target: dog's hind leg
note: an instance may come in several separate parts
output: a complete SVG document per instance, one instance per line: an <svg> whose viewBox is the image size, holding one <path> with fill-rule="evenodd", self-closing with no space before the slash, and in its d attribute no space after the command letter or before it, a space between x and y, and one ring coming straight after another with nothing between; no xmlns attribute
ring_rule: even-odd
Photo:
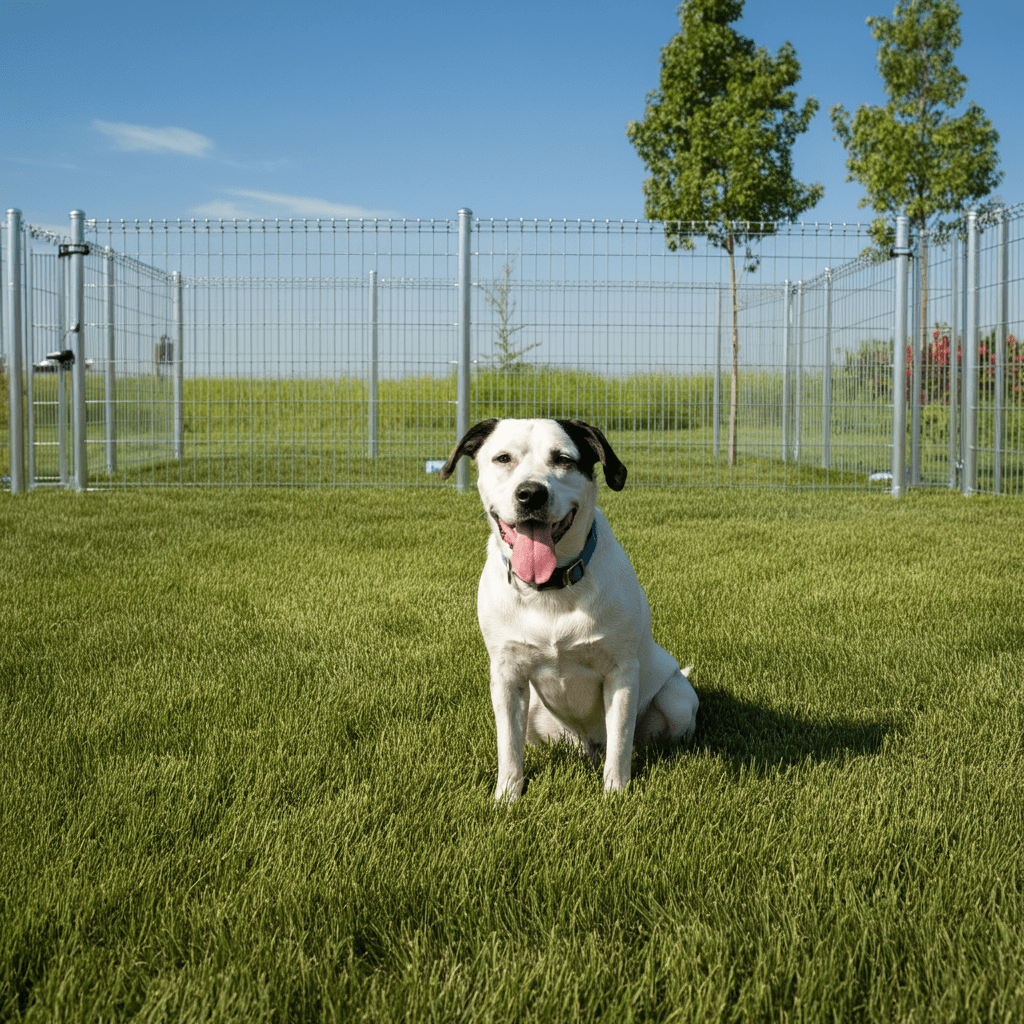
<svg viewBox="0 0 1024 1024"><path fill-rule="evenodd" d="M691 667L673 673L654 697L636 726L636 742L643 742L655 739L678 740L690 739L694 733L699 699L687 677Z"/></svg>

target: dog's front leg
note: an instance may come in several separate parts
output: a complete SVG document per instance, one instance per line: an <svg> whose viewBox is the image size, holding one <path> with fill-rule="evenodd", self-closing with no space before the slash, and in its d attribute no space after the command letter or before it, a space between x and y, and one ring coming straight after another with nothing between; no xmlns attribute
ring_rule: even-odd
<svg viewBox="0 0 1024 1024"><path fill-rule="evenodd" d="M490 689L497 730L498 778L494 796L496 800L515 800L522 792L524 769L524 754L530 690L529 680L492 669Z"/></svg>
<svg viewBox="0 0 1024 1024"><path fill-rule="evenodd" d="M639 684L639 661L635 659L617 667L605 679L603 690L607 747L604 774L604 788L606 792L622 790L629 784L631 772L631 759L636 721Z"/></svg>

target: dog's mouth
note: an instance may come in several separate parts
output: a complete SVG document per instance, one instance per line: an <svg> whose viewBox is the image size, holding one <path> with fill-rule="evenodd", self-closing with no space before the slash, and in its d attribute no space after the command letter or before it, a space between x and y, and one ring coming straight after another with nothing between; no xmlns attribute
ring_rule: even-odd
<svg viewBox="0 0 1024 1024"><path fill-rule="evenodd" d="M498 524L503 541L512 547L511 560L512 570L522 581L537 584L545 583L553 574L557 566L555 546L569 530L573 524L578 508L574 506L564 518L554 523L531 519L520 520L513 526L505 522L492 510L492 516Z"/></svg>

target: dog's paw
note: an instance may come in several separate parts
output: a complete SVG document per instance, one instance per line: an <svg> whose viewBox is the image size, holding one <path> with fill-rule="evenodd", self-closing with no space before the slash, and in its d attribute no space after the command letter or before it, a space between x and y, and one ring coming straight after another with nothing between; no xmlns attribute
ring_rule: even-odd
<svg viewBox="0 0 1024 1024"><path fill-rule="evenodd" d="M629 779L622 780L617 778L606 777L604 781L604 793L605 797L612 797L626 794L629 787Z"/></svg>
<svg viewBox="0 0 1024 1024"><path fill-rule="evenodd" d="M494 793L494 799L497 804L510 804L516 800L521 794L523 786L523 780L507 779L509 780L499 781Z"/></svg>

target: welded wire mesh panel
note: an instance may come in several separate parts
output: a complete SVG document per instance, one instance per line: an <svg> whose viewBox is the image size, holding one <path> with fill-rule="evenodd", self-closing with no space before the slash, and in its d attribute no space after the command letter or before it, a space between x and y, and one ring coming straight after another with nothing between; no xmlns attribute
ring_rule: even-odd
<svg viewBox="0 0 1024 1024"><path fill-rule="evenodd" d="M64 273L65 265L53 251L37 252L28 246L26 252L26 313L28 365L26 369L27 457L29 482L66 482L71 468L69 460L70 445L69 376L62 373L58 362L46 358L49 353L64 350L66 281Z"/></svg>
<svg viewBox="0 0 1024 1024"><path fill-rule="evenodd" d="M797 286L793 295L793 314L797 356L795 396L797 422L794 429L794 458L804 464L857 481L889 470L891 463L892 423L892 338L894 311L894 283L891 263L869 256L853 260Z"/></svg>
<svg viewBox="0 0 1024 1024"><path fill-rule="evenodd" d="M104 473L114 480L139 478L141 474L162 473L164 479L176 478L174 431L174 373L178 342L174 309L175 286L170 276L132 257L93 247L85 262L85 273L88 452L90 476L100 482Z"/></svg>
<svg viewBox="0 0 1024 1024"><path fill-rule="evenodd" d="M909 305L909 337L905 339L906 357L905 397L909 404L910 444L911 458L909 470L911 484L956 486L959 456L960 368L963 338L962 323L965 310L965 272L963 244L956 238L940 241L925 236L923 247L921 237L916 238L916 256L911 269Z"/></svg>
<svg viewBox="0 0 1024 1024"><path fill-rule="evenodd" d="M1022 291L1022 254L1024 250L1024 205L989 218L982 227L979 248L979 326L977 339L979 376L978 403L973 413L977 418L977 490L1011 494L1024 494L1024 345L1022 341Z"/></svg>
<svg viewBox="0 0 1024 1024"><path fill-rule="evenodd" d="M184 287L183 450L178 473L185 482L292 484L422 482L426 460L446 454L454 441L456 225L446 221L176 221L172 222L89 222L89 231L99 241L167 273L180 273Z"/></svg>
<svg viewBox="0 0 1024 1024"><path fill-rule="evenodd" d="M796 281L822 277L825 269L854 261L869 242L863 229L831 226L752 230L732 254L713 246L694 227L691 250L669 248L662 225L640 222L477 221L474 225L474 419L489 415L566 415L588 419L604 429L633 470L633 479L651 482L756 484L865 482L872 458L849 459L853 447L835 449L840 459L827 458L824 466L800 455L801 441L787 454L786 423L817 419L804 425L803 452L821 444L822 355L820 331L811 315L803 327L786 325ZM738 340L735 459L729 460L734 294ZM886 415L887 398L879 396L863 426L870 434ZM870 448L875 441L860 439L856 445ZM783 417L783 397L790 402Z"/></svg>

